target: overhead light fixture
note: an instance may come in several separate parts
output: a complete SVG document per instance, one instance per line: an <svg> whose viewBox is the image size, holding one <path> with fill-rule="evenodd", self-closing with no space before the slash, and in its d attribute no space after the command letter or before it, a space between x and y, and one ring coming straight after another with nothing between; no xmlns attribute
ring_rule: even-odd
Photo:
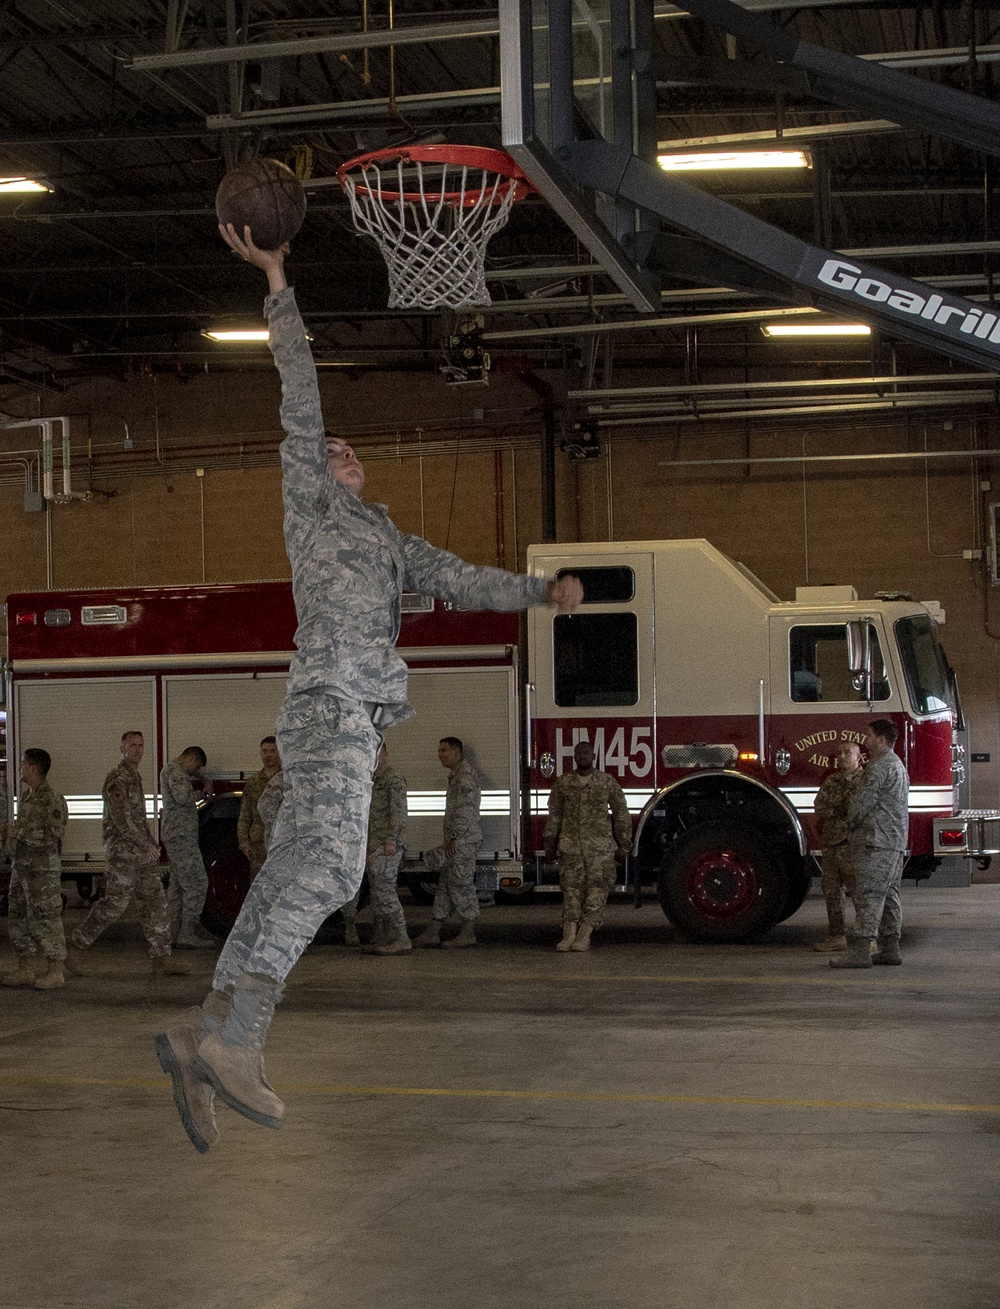
<svg viewBox="0 0 1000 1309"><path fill-rule="evenodd" d="M809 168L812 162L803 150L765 150L761 151L722 151L697 153L661 154L657 156L658 165L665 171L733 170L748 169Z"/></svg>
<svg viewBox="0 0 1000 1309"><path fill-rule="evenodd" d="M10 176L8 177L0 177L0 194L9 193L49 193L53 191L53 187L40 179L21 176Z"/></svg>
<svg viewBox="0 0 1000 1309"><path fill-rule="evenodd" d="M814 324L766 323L761 326L762 333L767 337L819 337L842 336L871 336L871 327L865 324L855 323L818 323Z"/></svg>
<svg viewBox="0 0 1000 1309"><path fill-rule="evenodd" d="M245 329L231 330L227 329L207 330L202 331L202 335L216 342L246 343L267 342L269 337L268 329L263 328L259 329Z"/></svg>

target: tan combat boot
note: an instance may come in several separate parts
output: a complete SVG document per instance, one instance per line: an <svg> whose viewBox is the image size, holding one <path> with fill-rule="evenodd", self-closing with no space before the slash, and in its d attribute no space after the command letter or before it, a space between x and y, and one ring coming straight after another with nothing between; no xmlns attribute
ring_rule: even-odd
<svg viewBox="0 0 1000 1309"><path fill-rule="evenodd" d="M65 979L62 961L50 958L47 962L47 968L46 972L36 977L34 984L34 989L46 990L56 988L65 985Z"/></svg>
<svg viewBox="0 0 1000 1309"><path fill-rule="evenodd" d="M175 948L184 949L206 949L215 948L218 944L215 938L203 928L198 920L192 917L184 917L176 937Z"/></svg>
<svg viewBox="0 0 1000 1309"><path fill-rule="evenodd" d="M151 975L155 978L163 976L181 976L188 975L191 971L191 964L174 958L171 954L160 956L151 956Z"/></svg>
<svg viewBox="0 0 1000 1309"><path fill-rule="evenodd" d="M0 975L0 985L7 987L34 987L36 980L35 975L27 959L18 958L17 968L13 971Z"/></svg>
<svg viewBox="0 0 1000 1309"><path fill-rule="evenodd" d="M94 961L89 957L87 949L78 947L67 942L67 954L63 964L64 970L72 975L83 976L93 976L98 970Z"/></svg>
<svg viewBox="0 0 1000 1309"><path fill-rule="evenodd" d="M839 958L832 958L828 961L830 966L834 968L855 969L870 968L872 964L871 948L872 937L855 935L850 939L847 950Z"/></svg>
<svg viewBox="0 0 1000 1309"><path fill-rule="evenodd" d="M464 920L457 935L449 940L442 943L445 949L476 947L478 943L475 932L474 922L470 920Z"/></svg>
<svg viewBox="0 0 1000 1309"><path fill-rule="evenodd" d="M899 937L893 937L879 936L876 952L872 954L871 961L873 965L884 965L897 966L902 965L903 961L900 954L899 945Z"/></svg>
<svg viewBox="0 0 1000 1309"><path fill-rule="evenodd" d="M408 937L405 927L400 928L394 938L382 944L371 947L372 953L382 956L395 956L412 953L413 944Z"/></svg>
<svg viewBox="0 0 1000 1309"><path fill-rule="evenodd" d="M213 990L201 1006L186 1010L176 1022L155 1037L156 1052L161 1068L171 1077L174 1101L184 1128L191 1142L199 1153L205 1153L216 1143L219 1134L215 1122L213 1087L198 1076L194 1069L199 1043L210 1032L220 1030L230 1010L230 998Z"/></svg>
<svg viewBox="0 0 1000 1309"><path fill-rule="evenodd" d="M441 946L441 921L432 918L423 932L412 941L412 946L418 948L436 948Z"/></svg>
<svg viewBox="0 0 1000 1309"><path fill-rule="evenodd" d="M361 944L355 921L353 920L345 920L344 929L344 945L351 948L360 947Z"/></svg>
<svg viewBox="0 0 1000 1309"><path fill-rule="evenodd" d="M211 1084L218 1096L231 1108L253 1122L271 1128L280 1128L285 1106L265 1079L263 1053L267 1031L283 989L281 983L255 975L245 975L239 979L233 991L230 1013L221 1029L208 1032L199 1043L193 1066L196 1076Z"/></svg>
<svg viewBox="0 0 1000 1309"><path fill-rule="evenodd" d="M591 945L591 936L593 929L591 925L584 923L579 926L574 940L568 948L570 951L580 952L589 950Z"/></svg>
<svg viewBox="0 0 1000 1309"><path fill-rule="evenodd" d="M561 952L565 952L570 950L577 935L578 925L574 922L568 922L563 925L563 937L556 945L555 949Z"/></svg>
<svg viewBox="0 0 1000 1309"><path fill-rule="evenodd" d="M813 951L828 953L840 952L846 950L847 946L847 938L845 934L836 935L831 933L825 940L815 943L813 947Z"/></svg>

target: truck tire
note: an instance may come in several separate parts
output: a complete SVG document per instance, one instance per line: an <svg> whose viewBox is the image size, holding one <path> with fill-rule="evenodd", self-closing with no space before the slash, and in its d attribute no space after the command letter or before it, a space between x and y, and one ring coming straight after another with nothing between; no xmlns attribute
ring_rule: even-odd
<svg viewBox="0 0 1000 1309"><path fill-rule="evenodd" d="M812 877L804 871L800 875L790 877L788 884L788 891L778 921L783 922L794 915L801 907L810 891Z"/></svg>
<svg viewBox="0 0 1000 1309"><path fill-rule="evenodd" d="M661 905L667 917L685 936L698 941L740 941L758 939L779 922L789 893L787 873L782 860L754 830L732 820L717 820L689 829L667 848L660 871L659 890Z"/></svg>

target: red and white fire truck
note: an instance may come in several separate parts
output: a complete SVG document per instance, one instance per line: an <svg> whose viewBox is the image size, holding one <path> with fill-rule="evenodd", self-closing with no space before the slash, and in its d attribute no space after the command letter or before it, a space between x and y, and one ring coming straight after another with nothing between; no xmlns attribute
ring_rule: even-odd
<svg viewBox="0 0 1000 1309"><path fill-rule="evenodd" d="M800 588L794 602L782 602L745 568L702 540L537 545L528 550L529 571L550 578L572 571L583 579L586 600L572 616L537 607L525 617L458 611L416 595L406 596L398 645L409 666L415 718L390 731L393 764L408 778L410 886L419 897L427 891L418 852L439 842L446 780L435 754L440 736L459 735L483 778L483 885L510 899L556 891L556 873L543 862L541 835L551 780L572 767L573 746L583 738L595 745L597 766L620 780L636 822L630 886L656 886L665 914L695 938L725 940L757 937L800 908L821 852L812 802L841 741L862 741L867 721L880 716L894 721L910 779L910 874L926 873L946 855L976 852L970 821L957 814L957 688L936 633L937 606L894 593L860 601L850 586ZM124 729L144 731L148 815L155 819L159 768L191 743L204 747L217 790L239 791L241 778L254 770L259 740L272 732L292 651L295 619L288 582L20 594L7 597L10 753L41 745L54 756L53 781L70 802L63 866L81 883L101 867L100 790ZM233 846L235 794L205 806L202 837L213 881L208 912L223 927L246 892L247 869Z"/></svg>

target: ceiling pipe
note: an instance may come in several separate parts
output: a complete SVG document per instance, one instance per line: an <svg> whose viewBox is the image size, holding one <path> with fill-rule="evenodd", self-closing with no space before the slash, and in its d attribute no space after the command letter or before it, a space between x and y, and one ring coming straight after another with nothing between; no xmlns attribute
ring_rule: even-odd
<svg viewBox="0 0 1000 1309"><path fill-rule="evenodd" d="M659 467L706 467L786 464L859 462L896 461L959 458L971 458L1000 456L1000 448L982 448L974 450L885 453L762 457L698 460L658 460Z"/></svg>
<svg viewBox="0 0 1000 1309"><path fill-rule="evenodd" d="M708 384L692 383L673 386L660 386L582 390L567 391L567 399L572 401L625 400L693 395L720 395L767 390L810 390L841 387L873 387L944 383L972 384L993 380L1000 381L1000 373L977 372L973 373L948 373L913 375L891 375L853 378L829 378L782 381L737 382Z"/></svg>
<svg viewBox="0 0 1000 1309"><path fill-rule="evenodd" d="M938 396L916 399L904 395L894 399L837 403L784 408L758 409L750 408L629 418L594 418L598 428L632 428L644 426L689 423L705 423L723 420L738 422L762 418L794 418L823 416L836 413L859 413L869 411L894 411L948 407L957 409L965 405L996 405L996 391L991 390L961 395Z"/></svg>

